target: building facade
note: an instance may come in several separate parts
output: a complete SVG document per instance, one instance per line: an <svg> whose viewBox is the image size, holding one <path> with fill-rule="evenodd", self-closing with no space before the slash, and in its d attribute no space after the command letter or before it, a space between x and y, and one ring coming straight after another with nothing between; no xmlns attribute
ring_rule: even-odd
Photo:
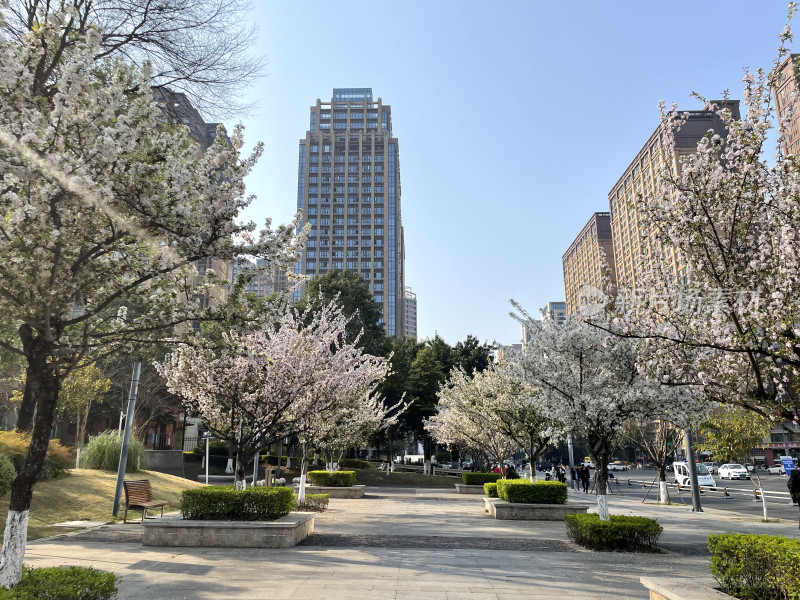
<svg viewBox="0 0 800 600"><path fill-rule="evenodd" d="M571 314L578 311L582 286L590 286L602 290L604 286L604 278L608 276L612 286L616 288L616 278L614 266L614 253L609 212L596 212L590 219L562 257L562 262L565 292L566 313Z"/></svg>
<svg viewBox="0 0 800 600"><path fill-rule="evenodd" d="M297 271L311 277L333 270L357 271L370 289L376 302L382 308L384 329L390 335L404 335L405 303L404 244L401 214L401 194L398 139L393 136L390 106L383 103L381 97L374 101L371 88L335 88L330 102L317 101L310 109L309 129L299 143L297 207L302 212L303 224L310 224L310 234Z"/></svg>
<svg viewBox="0 0 800 600"><path fill-rule="evenodd" d="M283 271L272 266L265 259L257 259L255 263L244 259L231 262L231 270L232 284L241 275L247 273L253 276L244 287L246 291L254 294L260 298L287 291L291 287L287 274Z"/></svg>
<svg viewBox="0 0 800 600"><path fill-rule="evenodd" d="M549 302L541 309L542 317L542 324L547 323L554 324L561 327L566 322L567 312L566 303L563 301L556 301L554 302Z"/></svg>
<svg viewBox="0 0 800 600"><path fill-rule="evenodd" d="M798 75L797 62L800 58L800 54L790 54L781 64L779 68L779 75L774 92L775 104L777 116L784 135L783 148L786 155L796 155L800 149L800 111L795 98L800 88L798 84Z"/></svg>
<svg viewBox="0 0 800 600"><path fill-rule="evenodd" d="M417 297L410 287L405 287L404 308L405 313L404 322L405 331L403 336L408 339L415 339L418 337L417 326Z"/></svg>
<svg viewBox="0 0 800 600"><path fill-rule="evenodd" d="M650 259L650 232L641 230L637 202L640 197L655 197L658 173L665 162L673 169L679 169L681 157L695 152L699 141L711 131L722 136L726 135L725 125L715 110L708 105L702 110L680 112L687 119L676 135L673 156L664 156L663 137L666 133L663 125L659 125L608 194L614 262L618 287L637 288L637 275ZM664 259L672 262L672 268L678 281L687 281L686 268L673 251L667 250ZM734 119L740 119L739 100L728 100L724 102L730 110ZM709 104L722 105L724 101L713 101Z"/></svg>

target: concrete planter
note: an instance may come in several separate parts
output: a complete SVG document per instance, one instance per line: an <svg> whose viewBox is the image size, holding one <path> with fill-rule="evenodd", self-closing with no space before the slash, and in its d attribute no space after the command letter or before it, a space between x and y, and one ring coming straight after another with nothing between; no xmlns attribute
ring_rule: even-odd
<svg viewBox="0 0 800 600"><path fill-rule="evenodd" d="M484 495L485 491L483 485L469 485L461 483L455 484L456 492L460 494L477 494Z"/></svg>
<svg viewBox="0 0 800 600"><path fill-rule="evenodd" d="M569 501L565 504L542 504L510 503L498 498L485 498L485 506L491 517L500 520L534 520L563 521L566 514L579 513L586 513L591 505L589 504Z"/></svg>
<svg viewBox="0 0 800 600"><path fill-rule="evenodd" d="M306 494L329 494L330 498L337 498L354 499L363 497L365 493L365 485L355 485L347 487L319 486L310 485L306 484ZM293 490L297 494L299 491L299 486L295 485Z"/></svg>
<svg viewBox="0 0 800 600"><path fill-rule="evenodd" d="M293 512L275 521L216 521L169 519L161 519L154 521L145 521L144 526L143 545L150 546L189 547L264 548L291 548L314 532L314 517L313 513Z"/></svg>
<svg viewBox="0 0 800 600"><path fill-rule="evenodd" d="M735 600L735 598L716 589L717 583L713 578L683 578L679 579L644 577L640 577L640 581L649 591L651 600Z"/></svg>

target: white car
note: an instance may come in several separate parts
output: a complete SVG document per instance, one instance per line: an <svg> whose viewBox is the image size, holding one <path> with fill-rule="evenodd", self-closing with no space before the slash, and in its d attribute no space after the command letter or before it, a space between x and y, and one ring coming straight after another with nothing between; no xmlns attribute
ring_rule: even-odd
<svg viewBox="0 0 800 600"><path fill-rule="evenodd" d="M607 468L608 468L608 471L627 471L627 466L619 462L613 462L615 463L610 463Z"/></svg>
<svg viewBox="0 0 800 600"><path fill-rule="evenodd" d="M775 464L775 465L768 467L767 468L767 472L770 474L778 474L785 475L785 471L782 464Z"/></svg>
<svg viewBox="0 0 800 600"><path fill-rule="evenodd" d="M732 463L721 465L718 470L718 473L721 479L750 479L750 476L746 468L739 464Z"/></svg>

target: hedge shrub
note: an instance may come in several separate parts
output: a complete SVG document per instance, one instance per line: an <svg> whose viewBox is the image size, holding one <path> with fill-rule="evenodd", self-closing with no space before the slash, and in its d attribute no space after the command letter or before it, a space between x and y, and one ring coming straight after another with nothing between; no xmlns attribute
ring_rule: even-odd
<svg viewBox="0 0 800 600"><path fill-rule="evenodd" d="M336 487L349 487L354 485L356 481L356 475L355 471L308 471L307 478L312 485Z"/></svg>
<svg viewBox="0 0 800 600"><path fill-rule="evenodd" d="M558 504L564 504L567 500L567 484L553 481L531 482L527 480L507 480L498 480L497 485L498 497L508 502L515 503Z"/></svg>
<svg viewBox="0 0 800 600"><path fill-rule="evenodd" d="M119 431L110 430L92 437L88 445L83 449L80 459L80 467L88 469L111 471L116 472L118 468L123 440L123 436ZM126 473L135 473L147 467L145 451L143 444L138 438L131 437L129 442L126 469Z"/></svg>
<svg viewBox="0 0 800 600"><path fill-rule="evenodd" d="M182 491L181 510L184 519L197 520L211 520L266 521L278 519L293 510L295 501L292 489L287 487L260 488L260 487L237 490L233 487L210 486Z"/></svg>
<svg viewBox="0 0 800 600"><path fill-rule="evenodd" d="M223 456L227 458L229 453L229 442L213 439L209 441L209 456ZM206 448L205 440L199 440L198 444L192 451L193 453L201 456L205 456Z"/></svg>
<svg viewBox="0 0 800 600"><path fill-rule="evenodd" d="M495 482L501 478L501 474L497 473L466 472L465 472L462 472L462 482L467 485L483 485L486 483Z"/></svg>
<svg viewBox="0 0 800 600"><path fill-rule="evenodd" d="M110 600L117 596L117 579L114 574L90 568L72 566L64 568L60 567L54 567L31 569L24 566L21 581L11 589L0 587L0 600Z"/></svg>
<svg viewBox="0 0 800 600"><path fill-rule="evenodd" d="M598 514L566 514L565 519L567 533L570 540L592 550L609 551L653 551L657 550L659 538L664 528L655 520L644 517L617 515L610 515L610 521L601 521Z"/></svg>
<svg viewBox="0 0 800 600"><path fill-rule="evenodd" d="M11 460L5 454L0 454L0 496L2 496L9 492L13 481L16 477L17 473Z"/></svg>
<svg viewBox="0 0 800 600"><path fill-rule="evenodd" d="M710 571L719 583L723 592L743 600L773 600L800 599L800 539L789 539L782 536L732 533L711 535L708 539L708 547L711 555Z"/></svg>
<svg viewBox="0 0 800 600"><path fill-rule="evenodd" d="M62 475L73 466L73 461L68 448L61 446L58 440L50 440L39 480L54 479ZM0 453L5 454L12 462L17 473L22 469L31 439L29 434L16 431L5 431L0 433Z"/></svg>
<svg viewBox="0 0 800 600"><path fill-rule="evenodd" d="M329 506L330 494L306 494L304 502L300 502L296 495L295 497L296 503L295 503L297 510L316 511L323 511Z"/></svg>
<svg viewBox="0 0 800 600"><path fill-rule="evenodd" d="M497 483L488 482L483 485L484 489L485 495L490 498L498 498L498 489Z"/></svg>
<svg viewBox="0 0 800 600"><path fill-rule="evenodd" d="M360 459L356 459L344 458L340 460L339 459L338 464L340 468L353 469L365 469L367 470L375 468L370 462Z"/></svg>

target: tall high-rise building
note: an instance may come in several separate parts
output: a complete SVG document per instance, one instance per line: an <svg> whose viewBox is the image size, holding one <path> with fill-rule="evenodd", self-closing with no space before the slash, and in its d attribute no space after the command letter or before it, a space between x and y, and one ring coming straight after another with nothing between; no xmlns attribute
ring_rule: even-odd
<svg viewBox="0 0 800 600"><path fill-rule="evenodd" d="M779 67L779 77L774 92L776 112L780 123L784 130L784 153L795 155L800 151L800 106L795 98L800 88L799 80L800 76L797 66L797 62L800 58L800 54L789 54Z"/></svg>
<svg viewBox="0 0 800 600"><path fill-rule="evenodd" d="M417 295L412 291L412 287L405 287L404 308L405 312L404 323L405 330L404 337L408 339L417 339Z"/></svg>
<svg viewBox="0 0 800 600"><path fill-rule="evenodd" d="M262 259L257 259L255 263L245 259L240 259L231 262L231 277L233 283L243 273L248 272L253 276L245 287L246 291L254 294L260 298L287 291L290 283L287 274L273 265L269 261Z"/></svg>
<svg viewBox="0 0 800 600"><path fill-rule="evenodd" d="M541 309L542 319L542 323L548 322L555 325L560 326L566 322L567 314L566 303L563 301L550 301Z"/></svg>
<svg viewBox="0 0 800 600"><path fill-rule="evenodd" d="M641 230L637 202L640 196L655 195L659 168L666 163L673 169L679 169L681 157L695 152L699 141L711 131L722 136L727 135L726 128L716 109L708 105L702 110L680 111L686 121L675 135L675 148L672 156L665 156L661 140L665 133L663 125L659 125L608 194L616 276L618 287L637 288L637 272L649 261L651 232ZM678 281L687 281L686 267L674 252L668 249L664 259L672 262L672 267ZM735 120L740 118L739 100L711 101L717 107L726 104Z"/></svg>
<svg viewBox="0 0 800 600"><path fill-rule="evenodd" d="M598 289L603 289L604 277L609 276L612 285L616 285L616 279L614 265L614 252L611 231L610 214L606 212L596 212L590 219L562 257L566 306L567 315L577 311L579 307L580 296L583 286L592 286Z"/></svg>
<svg viewBox="0 0 800 600"><path fill-rule="evenodd" d="M317 101L310 109L310 125L305 137L299 143L298 187L297 206L312 229L297 271L312 277L333 270L357 271L372 291L376 303L382 307L384 327L388 335L404 335L404 243L401 213L399 151L397 138L393 137L390 106L383 103L381 97L374 101L371 88L335 88L330 102Z"/></svg>

